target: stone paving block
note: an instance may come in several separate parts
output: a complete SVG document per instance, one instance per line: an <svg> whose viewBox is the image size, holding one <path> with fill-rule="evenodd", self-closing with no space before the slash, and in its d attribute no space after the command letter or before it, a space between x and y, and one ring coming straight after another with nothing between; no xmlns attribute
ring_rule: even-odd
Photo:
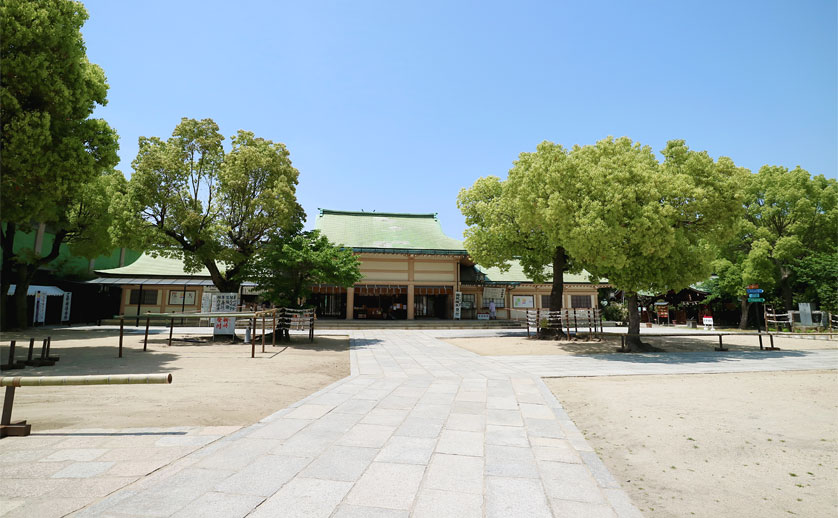
<svg viewBox="0 0 838 518"><path fill-rule="evenodd" d="M116 464L113 462L77 462L68 466L52 475L52 478L90 478L104 473L111 469Z"/></svg>
<svg viewBox="0 0 838 518"><path fill-rule="evenodd" d="M342 500L352 486L351 482L345 482L305 478L295 478L263 503L249 516L253 518L273 518L279 516L286 518L307 517L314 518L319 517L328 518Z"/></svg>
<svg viewBox="0 0 838 518"><path fill-rule="evenodd" d="M347 504L342 504L331 518L409 518L409 513L408 511L351 505Z"/></svg>
<svg viewBox="0 0 838 518"><path fill-rule="evenodd" d="M538 463L546 493L552 499L570 500L594 503L605 503L604 495L589 471L584 464L574 464L546 461L539 461Z"/></svg>
<svg viewBox="0 0 838 518"><path fill-rule="evenodd" d="M105 473L106 476L123 477L139 477L147 475L158 469L163 465L160 461L153 460L151 461L132 461L114 462L112 468Z"/></svg>
<svg viewBox="0 0 838 518"><path fill-rule="evenodd" d="M482 456L484 448L484 434L480 432L474 432L443 429L437 444L436 449L437 453L442 453L459 455Z"/></svg>
<svg viewBox="0 0 838 518"><path fill-rule="evenodd" d="M444 405L450 405L454 400L455 395L450 393L432 393L428 392L420 398L417 404Z"/></svg>
<svg viewBox="0 0 838 518"><path fill-rule="evenodd" d="M425 478L424 489L454 490L467 493L479 495L483 494L483 483L484 463L483 458L453 455L434 454L429 465Z"/></svg>
<svg viewBox="0 0 838 518"><path fill-rule="evenodd" d="M518 410L519 407L517 399L513 396L501 397L496 397L491 395L487 397L486 406L488 409L509 410Z"/></svg>
<svg viewBox="0 0 838 518"><path fill-rule="evenodd" d="M342 481L356 481L370 464L379 451L373 448L364 448L341 446L332 446L316 459L304 470L299 475L303 477Z"/></svg>
<svg viewBox="0 0 838 518"><path fill-rule="evenodd" d="M312 421L304 420L297 420L282 418L274 420L265 426L248 433L248 437L256 438L287 439L308 425Z"/></svg>
<svg viewBox="0 0 838 518"><path fill-rule="evenodd" d="M364 424L372 424L394 426L399 426L408 414L408 410L404 409L395 409L375 408L359 421Z"/></svg>
<svg viewBox="0 0 838 518"><path fill-rule="evenodd" d="M482 508L483 499L481 495L458 492L424 489L418 495L413 514L413 518L479 518L483 517Z"/></svg>
<svg viewBox="0 0 838 518"><path fill-rule="evenodd" d="M315 457L319 455L335 442L342 436L342 432L313 432L305 429L284 442L284 443L271 450L271 454L305 457Z"/></svg>
<svg viewBox="0 0 838 518"><path fill-rule="evenodd" d="M215 485L214 491L266 497L271 495L312 461L310 458L274 455L267 455L257 459L245 469L239 471L222 482Z"/></svg>
<svg viewBox="0 0 838 518"><path fill-rule="evenodd" d="M180 436L164 436L155 441L154 445L158 447L187 447L198 448L220 439L220 436L210 435L201 436L197 435L184 435Z"/></svg>
<svg viewBox="0 0 838 518"><path fill-rule="evenodd" d="M338 413L357 414L365 415L377 406L377 400L373 399L363 399L353 398L336 407L333 411Z"/></svg>
<svg viewBox="0 0 838 518"><path fill-rule="evenodd" d="M520 406L521 415L525 418L542 419L555 419L555 416L551 408L545 405L525 403L521 403Z"/></svg>
<svg viewBox="0 0 838 518"><path fill-rule="evenodd" d="M132 483L136 480L136 477L110 477L98 476L100 477L51 479L60 483L51 490L45 490L38 496L46 498L70 498L85 497L91 499L95 499L100 498Z"/></svg>
<svg viewBox="0 0 838 518"><path fill-rule="evenodd" d="M51 479L3 479L0 485L0 498L22 498L27 499L33 497L41 497L46 493L57 490L61 485L63 481L49 478Z"/></svg>
<svg viewBox="0 0 838 518"><path fill-rule="evenodd" d="M525 427L516 427L493 425L486 425L485 439L486 445L490 444L508 446L526 447L530 445Z"/></svg>
<svg viewBox="0 0 838 518"><path fill-rule="evenodd" d="M404 436L421 437L434 438L438 437L443 426L443 421L440 419L431 419L415 417L408 417L396 431L393 435Z"/></svg>
<svg viewBox="0 0 838 518"><path fill-rule="evenodd" d="M487 398L487 395L485 391L461 391L456 395L455 401L476 402L485 402Z"/></svg>
<svg viewBox="0 0 838 518"><path fill-rule="evenodd" d="M102 456L108 450L104 449L82 448L76 449L64 449L56 451L42 458L40 462L67 461L78 461L76 462L92 461Z"/></svg>
<svg viewBox="0 0 838 518"><path fill-rule="evenodd" d="M265 499L259 496L243 495L214 492L210 492L202 495L197 499L193 501L174 514L172 518L191 518L195 517L208 518L234 518L246 516Z"/></svg>
<svg viewBox="0 0 838 518"><path fill-rule="evenodd" d="M554 512L555 516L562 517L585 518L617 518L617 515L611 506L607 504L601 504L563 500L551 498L550 502Z"/></svg>
<svg viewBox="0 0 838 518"><path fill-rule="evenodd" d="M537 460L543 460L570 463L582 463L582 459L577 451L567 440L561 439L545 438L533 437L531 442L534 455Z"/></svg>
<svg viewBox="0 0 838 518"><path fill-rule="evenodd" d="M442 405L420 404L416 404L413 408L409 415L410 417L421 418L445 419L451 411L451 406L447 404Z"/></svg>
<svg viewBox="0 0 838 518"><path fill-rule="evenodd" d="M377 406L377 408L384 409L397 409L410 410L415 406L419 398L409 397L404 397L389 395L380 402Z"/></svg>
<svg viewBox="0 0 838 518"><path fill-rule="evenodd" d="M383 463L373 462L366 472L358 481L347 496L346 502L352 505L407 510L411 508L414 499L421 483L425 467L417 465Z"/></svg>
<svg viewBox="0 0 838 518"><path fill-rule="evenodd" d="M231 471L210 470L187 468L142 490L115 504L109 511L115 515L123 514L153 517L166 517L176 512L212 488L212 486L231 475Z"/></svg>
<svg viewBox="0 0 838 518"><path fill-rule="evenodd" d="M366 424L357 424L346 433L337 443L338 445L377 448L381 448L397 428L394 426L370 425Z"/></svg>
<svg viewBox="0 0 838 518"><path fill-rule="evenodd" d="M201 461L196 464L197 467L209 469L215 468L222 469L240 469L245 467L258 457L269 452L283 443L280 440L248 437L244 437L231 443L207 456L204 456Z"/></svg>
<svg viewBox="0 0 838 518"><path fill-rule="evenodd" d="M48 500L39 499L23 503L23 504L7 510L2 507L0 509L4 518L59 518L79 509L85 505L85 499L78 497L69 497L67 498L52 498Z"/></svg>
<svg viewBox="0 0 838 518"><path fill-rule="evenodd" d="M485 514L486 518L503 518L516 517L539 518L552 518L552 513L550 509L541 484L538 480L530 479L495 477L486 477Z"/></svg>
<svg viewBox="0 0 838 518"><path fill-rule="evenodd" d="M353 397L352 401L367 400L371 400L377 402L383 400L391 391L391 389L369 388L359 392Z"/></svg>
<svg viewBox="0 0 838 518"><path fill-rule="evenodd" d="M487 424L507 426L523 426L523 420L520 412L516 410L488 409L487 412L487 416L486 420Z"/></svg>
<svg viewBox="0 0 838 518"><path fill-rule="evenodd" d="M26 462L4 463L0 464L0 480L21 479L29 479L48 478L72 464L74 461L64 461L60 462Z"/></svg>
<svg viewBox="0 0 838 518"><path fill-rule="evenodd" d="M486 404L482 402L464 401L454 401L450 408L450 412L455 413L485 415Z"/></svg>
<svg viewBox="0 0 838 518"><path fill-rule="evenodd" d="M524 478L539 478L539 472L531 450L526 448L492 445L487 445L485 453L485 476L509 477Z"/></svg>
<svg viewBox="0 0 838 518"><path fill-rule="evenodd" d="M285 418L290 419L311 419L309 420L317 419L323 416L333 409L334 405L303 404L296 408L292 411L285 415Z"/></svg>
<svg viewBox="0 0 838 518"><path fill-rule="evenodd" d="M344 433L350 429L364 417L362 414L340 413L334 411L311 423L305 430L315 433Z"/></svg>
<svg viewBox="0 0 838 518"><path fill-rule="evenodd" d="M392 436L381 450L377 457L375 458L376 462L383 462L427 465L434 450L436 443L436 438L430 438L410 437L402 436Z"/></svg>
<svg viewBox="0 0 838 518"><path fill-rule="evenodd" d="M449 415L447 422L443 425L445 429L465 431L484 432L486 425L486 416L471 414L461 414L453 413Z"/></svg>
<svg viewBox="0 0 838 518"><path fill-rule="evenodd" d="M528 435L532 437L542 437L562 439L566 437L558 421L553 419L549 420L543 419L526 419L525 422Z"/></svg>

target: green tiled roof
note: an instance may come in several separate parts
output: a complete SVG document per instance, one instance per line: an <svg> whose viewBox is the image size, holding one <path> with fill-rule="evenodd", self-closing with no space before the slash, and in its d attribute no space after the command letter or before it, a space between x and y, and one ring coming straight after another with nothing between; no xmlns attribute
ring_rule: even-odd
<svg viewBox="0 0 838 518"><path fill-rule="evenodd" d="M444 234L435 214L414 214L338 211L321 209L314 226L333 243L358 251L379 251L383 252L410 251L446 254L467 255L463 243Z"/></svg>
<svg viewBox="0 0 838 518"><path fill-rule="evenodd" d="M528 283L532 282L523 271L523 268L519 261L514 260L510 262L510 267L508 271L502 272L498 267L487 268L479 265L475 266L486 275L486 280L493 282ZM563 279L564 283L569 284L579 283L584 284L592 283L587 272L583 270L582 272L577 274L565 273ZM545 270L549 273L552 269L548 266Z"/></svg>
<svg viewBox="0 0 838 518"><path fill-rule="evenodd" d="M182 260L160 257L152 257L144 253L132 264L117 268L102 270L95 270L95 273L102 275L109 275L126 277L137 276L192 277L210 277L209 271L205 268L196 273L189 274L184 271Z"/></svg>

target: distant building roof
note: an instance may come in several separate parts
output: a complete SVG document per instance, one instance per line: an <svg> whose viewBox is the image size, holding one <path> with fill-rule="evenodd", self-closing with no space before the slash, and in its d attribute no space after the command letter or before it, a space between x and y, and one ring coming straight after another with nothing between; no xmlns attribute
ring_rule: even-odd
<svg viewBox="0 0 838 518"><path fill-rule="evenodd" d="M184 266L182 260L162 257L153 257L147 254L143 253L136 261L129 265L116 268L101 270L93 270L100 275L126 277L145 276L186 277L203 277L210 278L210 274L206 267L195 273L188 273L184 271Z"/></svg>
<svg viewBox="0 0 838 518"><path fill-rule="evenodd" d="M516 260L509 261L510 267L508 271L502 272L499 268L495 267L488 268L478 265L474 267L486 276L486 280L490 282L507 283L532 283L533 281L526 275L520 262ZM590 280L590 274L584 270L577 274L569 273L565 273L562 281L566 284L603 284L607 283L606 281ZM553 268L547 267L545 271L549 277Z"/></svg>
<svg viewBox="0 0 838 518"><path fill-rule="evenodd" d="M444 234L435 214L417 214L340 211L321 209L314 226L332 242L358 252L401 253L421 253L455 255L467 255L463 243Z"/></svg>

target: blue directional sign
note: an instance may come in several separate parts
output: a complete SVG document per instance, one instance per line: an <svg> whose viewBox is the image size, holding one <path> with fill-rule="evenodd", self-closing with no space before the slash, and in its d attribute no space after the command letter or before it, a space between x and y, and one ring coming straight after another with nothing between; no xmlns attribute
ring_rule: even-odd
<svg viewBox="0 0 838 518"><path fill-rule="evenodd" d="M761 297L749 297L748 300L749 304L751 302L764 302L765 299Z"/></svg>
<svg viewBox="0 0 838 518"><path fill-rule="evenodd" d="M764 290L762 289L746 289L746 293L750 295L753 294L760 294L764 292Z"/></svg>

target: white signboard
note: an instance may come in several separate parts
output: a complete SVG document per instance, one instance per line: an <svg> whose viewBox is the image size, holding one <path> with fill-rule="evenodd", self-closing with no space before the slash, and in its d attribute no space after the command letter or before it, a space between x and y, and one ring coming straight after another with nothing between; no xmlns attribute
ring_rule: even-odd
<svg viewBox="0 0 838 518"><path fill-rule="evenodd" d="M169 291L169 305L195 305L196 290L183 292L184 291Z"/></svg>
<svg viewBox="0 0 838 518"><path fill-rule="evenodd" d="M711 316L705 316L703 317L703 321L704 329L706 330L711 329L709 330L714 330L714 324L713 317Z"/></svg>
<svg viewBox="0 0 838 518"><path fill-rule="evenodd" d="M503 299L505 292L505 288L498 288L484 287L483 294L483 299Z"/></svg>
<svg viewBox="0 0 838 518"><path fill-rule="evenodd" d="M513 298L513 308L517 308L528 309L534 308L534 295L514 295Z"/></svg>
<svg viewBox="0 0 838 518"><path fill-rule="evenodd" d="M45 321L47 298L47 294L37 291L35 297L35 307L33 315L33 323L44 323Z"/></svg>
<svg viewBox="0 0 838 518"><path fill-rule="evenodd" d="M219 293L212 295L211 312L235 312L238 305L238 293ZM235 335L235 317L217 317L214 328L214 335Z"/></svg>
<svg viewBox="0 0 838 518"><path fill-rule="evenodd" d="M72 292L65 292L63 296L62 312L61 317L61 322L69 322L71 313L71 302Z"/></svg>
<svg viewBox="0 0 838 518"><path fill-rule="evenodd" d="M453 319L457 320L461 319L462 301L463 297L462 296L462 292L456 291L454 299L454 310Z"/></svg>
<svg viewBox="0 0 838 518"><path fill-rule="evenodd" d="M480 320L489 320L490 318L490 314L488 313L478 313L477 315L477 319Z"/></svg>

